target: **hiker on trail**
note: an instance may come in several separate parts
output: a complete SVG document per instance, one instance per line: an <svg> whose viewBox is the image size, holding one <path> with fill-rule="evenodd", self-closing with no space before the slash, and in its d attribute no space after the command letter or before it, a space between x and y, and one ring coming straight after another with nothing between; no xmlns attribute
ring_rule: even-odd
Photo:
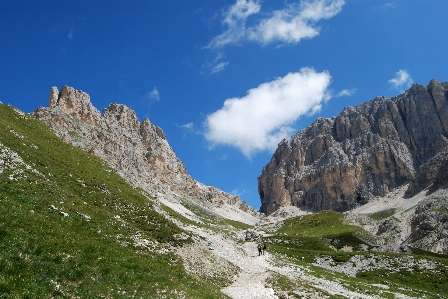
<svg viewBox="0 0 448 299"><path fill-rule="evenodd" d="M266 245L264 242L263 249L263 256L265 254L266 250Z"/></svg>
<svg viewBox="0 0 448 299"><path fill-rule="evenodd" d="M259 257L262 253L262 248L260 244L259 243L257 247L258 249Z"/></svg>

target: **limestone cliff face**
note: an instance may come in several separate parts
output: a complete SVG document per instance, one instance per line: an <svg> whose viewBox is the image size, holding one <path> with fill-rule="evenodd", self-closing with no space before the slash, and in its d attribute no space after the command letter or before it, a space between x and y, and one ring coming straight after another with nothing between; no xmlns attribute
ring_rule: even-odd
<svg viewBox="0 0 448 299"><path fill-rule="evenodd" d="M102 158L125 179L135 186L143 189L156 196L160 194L173 194L181 197L192 198L210 202L218 206L226 203L255 215L255 211L236 196L233 196L213 187L206 186L196 181L187 174L184 164L178 159L170 146L162 129L154 125L147 119L140 122L135 112L126 106L121 104L112 103L101 113L92 105L88 94L64 85L60 92L55 86L51 90L48 108L40 107L33 114L48 124L55 134L68 143Z"/></svg>
<svg viewBox="0 0 448 299"><path fill-rule="evenodd" d="M392 98L379 97L355 107L347 107L337 116L330 119L319 118L310 126L299 132L290 139L281 142L271 160L263 169L258 181L258 187L262 205L261 212L270 214L280 207L291 205L314 211L329 209L343 211L365 203L375 196L386 194L390 190L408 183L410 184L408 192L410 196L432 185L441 187L447 180L448 154L448 82L443 83L432 80L427 87L415 84L403 94Z"/></svg>

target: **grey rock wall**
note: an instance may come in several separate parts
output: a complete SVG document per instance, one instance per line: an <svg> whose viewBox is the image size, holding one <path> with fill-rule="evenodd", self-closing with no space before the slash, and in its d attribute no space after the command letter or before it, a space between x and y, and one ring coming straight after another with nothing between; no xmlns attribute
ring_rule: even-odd
<svg viewBox="0 0 448 299"><path fill-rule="evenodd" d="M379 97L355 107L347 107L338 115L330 119L319 118L312 124L288 139L281 142L269 163L264 167L258 179L258 188L261 200L261 212L270 214L282 206L292 205L313 211L328 210L344 211L366 203L375 196L385 195L390 190L409 183L408 195L412 195L428 187L437 188L445 184L447 179L448 113L448 82L444 83L432 80L427 87L415 84L403 94L393 98Z"/></svg>

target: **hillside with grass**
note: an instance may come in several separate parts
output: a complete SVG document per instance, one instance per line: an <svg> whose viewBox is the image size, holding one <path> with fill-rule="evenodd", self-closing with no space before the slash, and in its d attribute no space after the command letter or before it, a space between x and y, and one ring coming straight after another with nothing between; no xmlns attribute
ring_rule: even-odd
<svg viewBox="0 0 448 299"><path fill-rule="evenodd" d="M279 290L288 290L289 298L303 298L293 295L311 287L318 288L316 284L316 278L338 283L334 287L333 291L337 290L337 285L342 285L348 290L359 294L353 297L328 295L330 298L448 298L448 256L415 249L412 253L383 252L379 251L368 241L375 237L360 227L347 224L345 214L332 211L322 211L315 214L293 217L275 225L266 225L262 228L271 233L261 239L270 245L270 251L277 254L278 262L293 265L298 273L303 272L294 279L279 271L269 279L270 285ZM367 216L374 220L381 216L385 217L390 211L382 213L373 213Z"/></svg>
<svg viewBox="0 0 448 299"><path fill-rule="evenodd" d="M225 298L218 286L208 283L186 272L182 261L174 252L179 248L192 242L191 236L155 210L149 194L132 187L121 178L100 159L63 142L42 122L11 107L0 104L0 298Z"/></svg>

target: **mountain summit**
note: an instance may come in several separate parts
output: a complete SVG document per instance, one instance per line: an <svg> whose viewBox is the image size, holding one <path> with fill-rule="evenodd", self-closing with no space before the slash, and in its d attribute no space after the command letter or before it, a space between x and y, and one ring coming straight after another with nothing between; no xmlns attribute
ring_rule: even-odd
<svg viewBox="0 0 448 299"><path fill-rule="evenodd" d="M200 201L216 208L224 207L235 210L241 210L252 215L258 214L237 196L230 195L214 187L204 185L198 182L188 175L184 164L179 160L170 146L162 129L151 123L147 118L140 122L133 110L122 104L112 103L101 113L92 105L89 94L64 85L60 92L55 86L51 89L48 107L39 107L32 115L42 120L53 130L56 135L66 142L102 158L125 179L135 187L140 187L156 197L189 198Z"/></svg>
<svg viewBox="0 0 448 299"><path fill-rule="evenodd" d="M338 115L330 119L319 118L313 124L297 133L290 139L281 142L270 161L263 169L258 179L258 187L262 205L261 212L271 214L283 206L293 206L312 211L330 210L345 211L364 204L376 196L383 196L393 189L409 184L406 195L411 196L427 188L434 192L448 181L448 82L439 82L433 79L427 87L415 84L403 94L392 98L379 97L355 107L347 107Z"/></svg>

